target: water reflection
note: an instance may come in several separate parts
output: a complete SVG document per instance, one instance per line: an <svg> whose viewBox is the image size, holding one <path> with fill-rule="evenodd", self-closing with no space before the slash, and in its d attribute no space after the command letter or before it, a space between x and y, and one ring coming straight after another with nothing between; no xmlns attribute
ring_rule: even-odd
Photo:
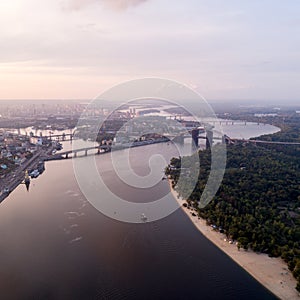
<svg viewBox="0 0 300 300"><path fill-rule="evenodd" d="M200 299L272 299L275 298L230 259L202 236L194 227L182 211L178 210L167 218L152 223L126 224L106 217L93 208L86 200L79 189L75 179L71 160L46 162L46 169L43 175L32 181L29 193L21 185L0 205L0 236L1 240L0 251L0 281L1 293L8 299ZM143 193L143 197L133 192L124 190L113 174L106 170L104 175L114 192L123 194L131 201L150 201L158 195L169 192L167 181L162 181L153 190ZM109 154L96 157L99 168L107 168ZM144 155L140 148L134 148L135 164L144 162ZM152 145L152 151L157 151L163 145Z"/></svg>

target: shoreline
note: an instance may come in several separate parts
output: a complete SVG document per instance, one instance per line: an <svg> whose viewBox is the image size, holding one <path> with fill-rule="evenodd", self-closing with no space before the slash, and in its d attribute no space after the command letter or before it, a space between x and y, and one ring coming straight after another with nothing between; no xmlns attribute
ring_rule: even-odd
<svg viewBox="0 0 300 300"><path fill-rule="evenodd" d="M39 160L45 161L45 156L47 152L52 151L52 148L44 150L40 150L36 153L30 158L17 168L14 172L16 172L17 173L15 177L12 177L12 174L8 174L7 179L6 177L5 183L1 181L0 187L1 192L4 186L8 188L9 188L9 193L4 193L0 194L0 203L2 203L19 185L23 184L25 170L31 168L35 168Z"/></svg>
<svg viewBox="0 0 300 300"><path fill-rule="evenodd" d="M211 226L207 225L205 220L196 216L192 216L192 211L182 205L186 201L179 197L176 191L172 187L171 181L168 179L170 190L173 196L177 201L181 208L199 231L210 241L246 271L261 284L275 295L281 299L295 300L300 299L300 295L295 288L297 283L286 263L280 258L269 257L267 254L260 253L260 254L254 252L250 250L246 251L242 249L238 250L235 244L229 244L224 234L213 230Z"/></svg>

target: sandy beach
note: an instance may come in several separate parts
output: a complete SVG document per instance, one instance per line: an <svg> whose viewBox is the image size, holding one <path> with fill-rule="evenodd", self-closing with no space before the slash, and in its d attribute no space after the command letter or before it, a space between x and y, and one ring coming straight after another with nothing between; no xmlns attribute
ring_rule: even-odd
<svg viewBox="0 0 300 300"><path fill-rule="evenodd" d="M185 200L179 198L175 190L173 190L169 181L171 191L173 195L177 200L183 210L200 232L220 249L230 257L257 280L274 294L281 299L293 300L300 299L300 296L296 289L296 281L292 274L288 269L287 264L280 258L272 258L265 254L258 254L251 251L239 250L235 244L231 244L226 240L226 236L216 231L211 227L207 225L205 220L192 215L193 212L189 209L182 206Z"/></svg>

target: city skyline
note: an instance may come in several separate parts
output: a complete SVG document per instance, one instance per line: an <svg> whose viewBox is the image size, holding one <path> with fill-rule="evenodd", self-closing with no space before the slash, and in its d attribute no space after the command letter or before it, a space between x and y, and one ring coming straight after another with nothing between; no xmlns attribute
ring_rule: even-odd
<svg viewBox="0 0 300 300"><path fill-rule="evenodd" d="M298 84L300 61L299 15L300 5L297 1L288 1L288 4L277 1L253 1L249 3L230 1L223 3L219 1L172 1L172 4L164 0L121 0L117 1L99 0L58 0L41 2L34 0L11 0L0 4L0 35L2 42L0 57L1 99L92 99L105 90L121 82L142 77L157 77L168 78L182 82L195 89L208 100L229 101L255 100L264 103L270 101L283 104L287 101L296 104L300 94L300 88Z"/></svg>

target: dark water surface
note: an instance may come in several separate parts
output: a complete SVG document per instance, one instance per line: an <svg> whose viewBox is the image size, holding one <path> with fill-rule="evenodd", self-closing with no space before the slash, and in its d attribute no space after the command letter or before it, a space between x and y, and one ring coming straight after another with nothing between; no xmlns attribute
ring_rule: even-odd
<svg viewBox="0 0 300 300"><path fill-rule="evenodd" d="M221 251L199 233L184 213L179 209L168 217L152 223L136 224L123 223L106 217L89 204L80 191L75 179L71 160L47 162L45 172L31 183L29 193L22 184L0 205L0 283L1 299L272 299L276 298ZM169 192L167 181L161 181L151 193L144 192L132 193L126 196L136 202ZM120 183L108 171L106 179L111 188L120 194ZM134 148L135 164L144 163L144 151L140 148ZM109 158L109 154L96 158L99 169ZM155 152L165 144L148 146Z"/></svg>

